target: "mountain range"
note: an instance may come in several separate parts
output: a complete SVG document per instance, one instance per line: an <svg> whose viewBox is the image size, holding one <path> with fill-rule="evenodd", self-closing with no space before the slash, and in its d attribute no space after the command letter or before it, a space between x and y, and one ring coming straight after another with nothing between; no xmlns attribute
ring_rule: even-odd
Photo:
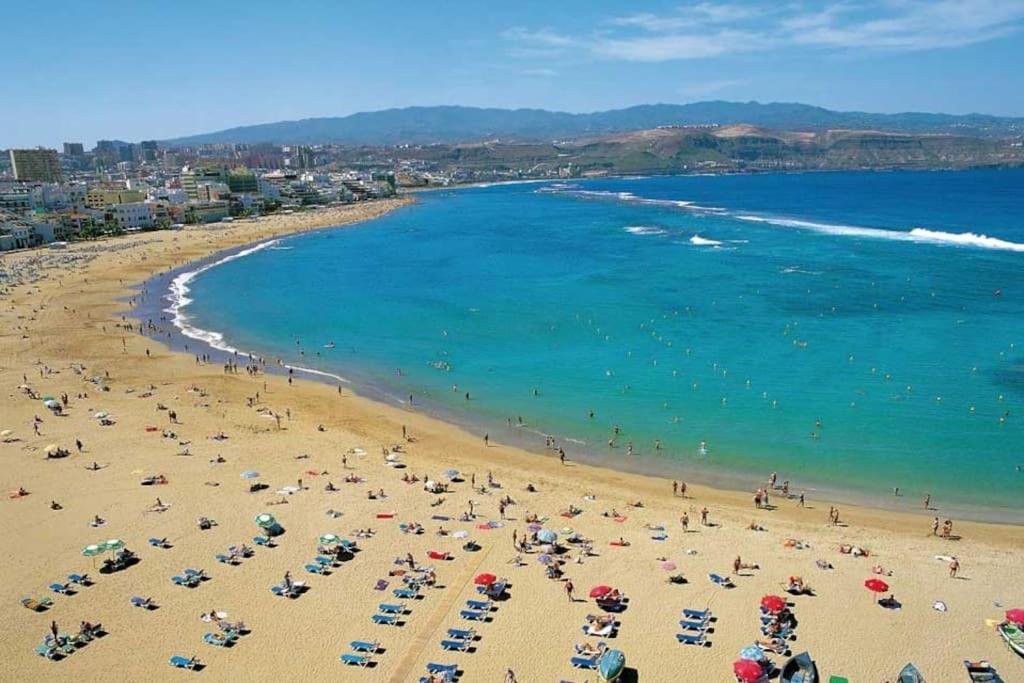
<svg viewBox="0 0 1024 683"><path fill-rule="evenodd" d="M202 144L237 143L381 145L452 143L497 140L512 142L547 142L671 126L724 126L744 124L776 130L818 132L830 130L869 130L995 138L1024 135L1024 119L980 114L905 113L887 114L836 111L806 104L708 101L695 103L639 105L623 109L578 114L537 109L505 109L452 106L411 107L359 113L340 117L323 117L236 127L224 130L166 140L164 144L181 146Z"/></svg>

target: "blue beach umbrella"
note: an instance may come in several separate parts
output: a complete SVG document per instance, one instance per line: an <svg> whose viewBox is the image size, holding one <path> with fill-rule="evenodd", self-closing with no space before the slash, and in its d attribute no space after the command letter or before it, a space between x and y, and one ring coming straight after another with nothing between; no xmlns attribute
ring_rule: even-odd
<svg viewBox="0 0 1024 683"><path fill-rule="evenodd" d="M557 539L557 533L551 530L547 529L541 529L537 534L538 539L542 542L547 543L554 543Z"/></svg>
<svg viewBox="0 0 1024 683"><path fill-rule="evenodd" d="M449 479L454 479L459 477L459 471L454 469L449 469L444 472L444 475Z"/></svg>
<svg viewBox="0 0 1024 683"><path fill-rule="evenodd" d="M543 554L538 557L538 562L542 564L550 564L552 561L552 556L547 554Z"/></svg>
<svg viewBox="0 0 1024 683"><path fill-rule="evenodd" d="M765 657L765 653L759 646L749 646L742 649L739 653L740 658L753 661L762 661Z"/></svg>
<svg viewBox="0 0 1024 683"><path fill-rule="evenodd" d="M244 479L252 479L257 478L261 475L256 471L252 470L248 470L241 473L241 477Z"/></svg>

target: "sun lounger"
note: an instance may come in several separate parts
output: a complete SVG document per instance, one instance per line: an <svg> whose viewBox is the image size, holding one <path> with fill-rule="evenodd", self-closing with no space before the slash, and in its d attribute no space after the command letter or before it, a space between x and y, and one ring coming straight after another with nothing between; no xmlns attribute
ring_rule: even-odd
<svg viewBox="0 0 1024 683"><path fill-rule="evenodd" d="M347 665L355 665L361 667L367 667L372 661L370 657L366 655L352 654L340 654L340 660Z"/></svg>
<svg viewBox="0 0 1024 683"><path fill-rule="evenodd" d="M156 606L150 598L144 598L139 596L135 596L130 599L130 601L133 606L148 609Z"/></svg>
<svg viewBox="0 0 1024 683"><path fill-rule="evenodd" d="M490 611L492 607L492 602L490 601L467 600L466 602L467 606L471 609L485 611Z"/></svg>
<svg viewBox="0 0 1024 683"><path fill-rule="evenodd" d="M467 640L455 640L445 639L440 642L442 649L449 651L468 651L471 646L471 641Z"/></svg>
<svg viewBox="0 0 1024 683"><path fill-rule="evenodd" d="M460 616L465 619L476 621L486 621L486 613L481 611L471 610L460 610Z"/></svg>
<svg viewBox="0 0 1024 683"><path fill-rule="evenodd" d="M225 564L234 565L238 563L238 561L235 557L222 554L218 554L214 557L217 561Z"/></svg>
<svg viewBox="0 0 1024 683"><path fill-rule="evenodd" d="M86 585L91 582L87 574L80 575L78 574L71 574L67 577L70 582L80 585Z"/></svg>
<svg viewBox="0 0 1024 683"><path fill-rule="evenodd" d="M60 594L69 595L73 593L69 584L51 583L49 587L51 591Z"/></svg>
<svg viewBox="0 0 1024 683"><path fill-rule="evenodd" d="M476 634L475 630L471 629L461 629L449 628L447 631L449 637L462 640L472 640L475 638Z"/></svg>
<svg viewBox="0 0 1024 683"><path fill-rule="evenodd" d="M395 604L381 603L378 607L380 612L387 614L404 614L406 607L404 604Z"/></svg>
<svg viewBox="0 0 1024 683"><path fill-rule="evenodd" d="M232 639L208 632L203 635L203 641L208 644L220 647L226 647L232 640Z"/></svg>
<svg viewBox="0 0 1024 683"><path fill-rule="evenodd" d="M418 591L413 589L405 588L397 588L393 590L393 594L397 597L401 599L414 599L418 596Z"/></svg>
<svg viewBox="0 0 1024 683"><path fill-rule="evenodd" d="M198 578L190 577L174 576L170 579L175 585L180 586L191 588L197 586L199 582Z"/></svg>
<svg viewBox="0 0 1024 683"><path fill-rule="evenodd" d="M683 620L678 623L682 629L688 631L693 631L702 632L706 630L707 626L706 622L696 621L689 621Z"/></svg>
<svg viewBox="0 0 1024 683"><path fill-rule="evenodd" d="M351 649L357 652L361 652L376 653L379 649L379 642L375 641L352 641L350 644Z"/></svg>
<svg viewBox="0 0 1024 683"><path fill-rule="evenodd" d="M610 636L613 632L615 628L615 622L610 622L598 628L591 624L583 624L582 631L585 635L599 637L603 637Z"/></svg>
<svg viewBox="0 0 1024 683"><path fill-rule="evenodd" d="M200 664L199 660L194 657L188 658L176 655L169 658L169 664L177 668L181 668L193 670Z"/></svg>
<svg viewBox="0 0 1024 683"><path fill-rule="evenodd" d="M711 611L707 609L701 611L689 609L683 609L682 614L689 619L704 621L708 621L711 616Z"/></svg>
<svg viewBox="0 0 1024 683"><path fill-rule="evenodd" d="M708 577L711 582L719 586L726 588L731 588L735 586L729 577L723 577L716 574L709 574Z"/></svg>
<svg viewBox="0 0 1024 683"><path fill-rule="evenodd" d="M570 660L570 662L574 668L585 669L596 669L599 656L596 655L590 658L574 656Z"/></svg>
<svg viewBox="0 0 1024 683"><path fill-rule="evenodd" d="M380 614L374 614L372 620L375 624L382 625L389 625L394 626L398 624L398 617L394 615Z"/></svg>
<svg viewBox="0 0 1024 683"><path fill-rule="evenodd" d="M257 545L265 547L273 547L273 541L269 537L261 536L253 536L253 542Z"/></svg>
<svg viewBox="0 0 1024 683"><path fill-rule="evenodd" d="M306 564L304 567L306 571L316 574L320 574L324 575L327 574L327 570L324 566L316 564Z"/></svg>
<svg viewBox="0 0 1024 683"><path fill-rule="evenodd" d="M39 655L47 659L56 659L58 651L55 647L44 644L40 644L35 648L35 652Z"/></svg>
<svg viewBox="0 0 1024 683"><path fill-rule="evenodd" d="M164 539L158 538L152 538L148 539L148 544L154 547L165 548L169 548L170 544Z"/></svg>
<svg viewBox="0 0 1024 683"><path fill-rule="evenodd" d="M188 577L201 579L206 577L204 570L200 569L187 568L182 572Z"/></svg>
<svg viewBox="0 0 1024 683"><path fill-rule="evenodd" d="M705 641L705 632L701 632L697 634L688 634L680 633L676 635L677 640L682 644L689 645L704 645Z"/></svg>
<svg viewBox="0 0 1024 683"><path fill-rule="evenodd" d="M323 566L327 566L334 567L335 563L334 559L322 555L315 557L315 562Z"/></svg>
<svg viewBox="0 0 1024 683"><path fill-rule="evenodd" d="M458 666L454 664L445 665L436 663L428 663L426 666L428 672L432 674L448 674L453 675L458 672Z"/></svg>
<svg viewBox="0 0 1024 683"><path fill-rule="evenodd" d="M25 607L31 610L39 612L44 611L53 604L51 599L47 597L44 597L37 600L30 598L22 598L20 602Z"/></svg>

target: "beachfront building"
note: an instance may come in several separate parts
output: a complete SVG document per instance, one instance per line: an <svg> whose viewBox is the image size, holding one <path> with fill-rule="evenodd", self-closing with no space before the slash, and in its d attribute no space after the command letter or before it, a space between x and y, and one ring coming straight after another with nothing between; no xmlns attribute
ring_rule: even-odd
<svg viewBox="0 0 1024 683"><path fill-rule="evenodd" d="M182 172L180 178L181 187L191 200L200 200L209 201L210 193L208 189L204 189L200 186L212 184L223 184L226 188L228 181L228 175L225 169L208 167L196 168L186 168Z"/></svg>
<svg viewBox="0 0 1024 683"><path fill-rule="evenodd" d="M151 205L141 201L110 204L106 209L105 218L108 223L114 223L121 229L127 231L150 229L154 227L154 223Z"/></svg>
<svg viewBox="0 0 1024 683"><path fill-rule="evenodd" d="M49 223L28 218L7 212L0 212L0 251L5 251L35 247L54 241L55 235L54 227Z"/></svg>
<svg viewBox="0 0 1024 683"><path fill-rule="evenodd" d="M53 149L10 149L10 155L11 163L15 179L24 182L60 182L62 175L61 167L57 151Z"/></svg>
<svg viewBox="0 0 1024 683"><path fill-rule="evenodd" d="M198 202L191 202L185 207L184 214L184 222L192 224L216 222L230 215L229 202L219 200L218 201Z"/></svg>

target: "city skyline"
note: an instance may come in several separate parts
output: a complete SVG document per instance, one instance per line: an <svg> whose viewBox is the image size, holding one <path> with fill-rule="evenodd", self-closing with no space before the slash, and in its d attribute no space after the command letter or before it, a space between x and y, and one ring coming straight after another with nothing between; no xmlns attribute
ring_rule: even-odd
<svg viewBox="0 0 1024 683"><path fill-rule="evenodd" d="M8 10L11 24L29 28L8 35L10 67L17 76L17 94L0 113L0 147L58 147L67 140L92 146L97 139L163 139L245 125L419 105L453 104L509 108L530 107L573 112L597 111L653 102L688 102L711 99L803 102L833 109L887 113L913 111L1024 115L1022 36L1024 2L982 0L923 2L875 0L855 6L844 2L768 4L753 2L648 3L640 10L617 7L612 3L520 3L514 8L455 3L441 7L321 7L299 14L277 5L252 3L241 9L187 3L157 6L83 6L63 1L43 8L21 5Z"/></svg>

